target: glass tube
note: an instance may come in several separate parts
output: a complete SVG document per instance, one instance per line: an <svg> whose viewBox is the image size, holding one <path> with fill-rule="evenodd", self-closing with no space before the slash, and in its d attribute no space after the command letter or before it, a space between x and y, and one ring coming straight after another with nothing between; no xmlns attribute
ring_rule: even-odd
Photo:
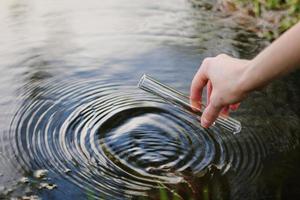
<svg viewBox="0 0 300 200"><path fill-rule="evenodd" d="M168 86L163 84L149 76L145 74L141 77L141 78L138 84L138 87L150 93L162 98L166 101L173 104L178 105L191 112L196 114L200 116L205 108L205 107L202 103L201 108L201 109L194 107L190 104L190 100L187 96ZM234 134L239 133L241 130L241 123L238 121L230 117L222 115L219 115L219 116L216 120L213 125L216 125Z"/></svg>

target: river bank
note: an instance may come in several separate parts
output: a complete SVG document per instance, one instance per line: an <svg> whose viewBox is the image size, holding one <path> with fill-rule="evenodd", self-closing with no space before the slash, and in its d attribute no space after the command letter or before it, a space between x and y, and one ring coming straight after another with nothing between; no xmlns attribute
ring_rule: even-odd
<svg viewBox="0 0 300 200"><path fill-rule="evenodd" d="M245 18L250 18L254 22L249 28L257 33L261 37L266 38L271 41L275 39L288 29L299 21L300 17L300 0L256 0L252 1L240 0L220 0L217 5L219 10L223 12Z"/></svg>
<svg viewBox="0 0 300 200"><path fill-rule="evenodd" d="M284 32L300 20L300 0L255 0L251 1L241 0L216 0L211 4L203 4L203 2L198 0L190 0L195 5L220 12L224 16L232 18L234 21L243 26L247 29L256 33L260 37L264 38L270 41L272 41L278 37Z"/></svg>

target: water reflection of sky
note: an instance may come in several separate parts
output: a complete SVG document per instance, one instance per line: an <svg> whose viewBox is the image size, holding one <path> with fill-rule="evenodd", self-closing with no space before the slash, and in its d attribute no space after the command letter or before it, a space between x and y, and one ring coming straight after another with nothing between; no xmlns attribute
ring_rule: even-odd
<svg viewBox="0 0 300 200"><path fill-rule="evenodd" d="M166 73L181 74L189 74L181 78L188 84L203 55L212 55L222 51L233 54L237 54L232 45L236 32L225 26L223 22L219 20L217 16L205 12L199 13L197 9L193 10L190 3L181 0L176 2L172 1L155 2L151 1L136 1L128 3L127 1L91 1L83 3L68 1L55 2L51 1L40 3L36 1L7 2L1 9L3 31L1 31L1 56L5 56L4 62L8 64L21 65L28 60L36 57L46 62L55 63L50 67L42 66L49 71L53 70L64 73L72 71L103 70L108 74L127 74L137 70L141 73L146 69L167 69ZM210 22L214 20L214 26Z"/></svg>
<svg viewBox="0 0 300 200"><path fill-rule="evenodd" d="M67 83L74 83L75 87L83 87L79 92L95 85L83 82L92 80L110 80L110 84L121 81L123 85L135 85L140 76L144 73L150 74L163 82L171 85L188 94L190 82L202 59L207 56L212 56L221 52L242 57L250 57L258 52L261 47L260 42L253 34L245 31L229 19L221 17L217 12L193 6L189 1L181 0L152 1L142 0L74 1L70 0L56 1L21 0L17 1L2 0L0 4L0 110L0 125L2 137L2 149L6 149L5 153L0 155L1 164L0 169L4 176L0 177L0 183L14 182L23 175L22 167L11 166L6 160L10 154L7 133L13 116L20 105L45 99L55 100L57 94L51 95L46 92L53 87L59 87L50 81L72 88ZM299 119L294 108L299 100L297 86L297 75L286 84L280 80L263 93L255 93L251 100L245 102L240 110L236 115L242 120L248 131L240 139L242 150L248 149L252 156L261 152L261 156L267 152L277 155L277 146L282 152L286 152L297 147L298 136L293 134L298 130ZM84 197L81 191L56 174L51 174L52 178L61 181L59 190L54 193L45 192L43 197L50 199L58 199L62 196L71 199L76 195ZM254 162L253 174L259 174L261 158L256 155ZM247 146L254 137L259 145ZM249 162L248 157L241 161L243 167ZM246 194L254 192L250 190L240 190ZM266 141L270 144L263 147L259 146ZM294 99L290 104L286 104L288 99ZM243 183L236 181L236 187ZM283 131L288 137L282 136ZM241 167L236 163L237 168Z"/></svg>

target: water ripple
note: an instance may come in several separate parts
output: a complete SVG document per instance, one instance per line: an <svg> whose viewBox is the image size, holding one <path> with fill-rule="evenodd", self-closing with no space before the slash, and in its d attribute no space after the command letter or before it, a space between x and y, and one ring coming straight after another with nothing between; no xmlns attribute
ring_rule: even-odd
<svg viewBox="0 0 300 200"><path fill-rule="evenodd" d="M230 133L224 132L216 127L209 129L202 129L196 117L179 108L174 107L151 95L139 90L135 87L125 87L118 84L106 84L110 81L88 80L90 81L70 80L63 82L50 80L37 86L44 89L37 95L31 95L36 88L27 88L24 94L26 100L16 114L12 123L9 134L12 144L5 154L13 156L10 160L15 160L15 165L29 171L33 169L46 169L61 176L98 197L120 197L145 196L154 189L163 185L173 185L184 183L191 187L190 176L203 177L211 173L212 167L225 174L230 168L241 173L241 179L246 176L255 177L260 173L260 160L263 155L263 146L255 136L248 136L240 140L241 136L235 136Z"/></svg>

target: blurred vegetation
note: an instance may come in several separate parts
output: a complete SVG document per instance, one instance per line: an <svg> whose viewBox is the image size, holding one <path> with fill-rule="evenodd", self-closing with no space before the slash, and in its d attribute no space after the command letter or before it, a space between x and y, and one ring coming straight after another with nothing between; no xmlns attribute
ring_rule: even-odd
<svg viewBox="0 0 300 200"><path fill-rule="evenodd" d="M189 0L194 7L202 9L218 11L225 15L224 17L228 17L249 30L254 32L258 34L258 36L268 39L270 41L274 40L296 23L300 20L300 0L250 0L252 1L244 0L216 0L212 1L194 0Z"/></svg>
<svg viewBox="0 0 300 200"><path fill-rule="evenodd" d="M265 37L270 40L274 40L280 35L300 20L300 0L254 0L250 1L246 0L223 0L223 5L231 6L231 10L236 11L241 11L245 14L255 18L257 26L254 30L260 34L261 36Z"/></svg>

